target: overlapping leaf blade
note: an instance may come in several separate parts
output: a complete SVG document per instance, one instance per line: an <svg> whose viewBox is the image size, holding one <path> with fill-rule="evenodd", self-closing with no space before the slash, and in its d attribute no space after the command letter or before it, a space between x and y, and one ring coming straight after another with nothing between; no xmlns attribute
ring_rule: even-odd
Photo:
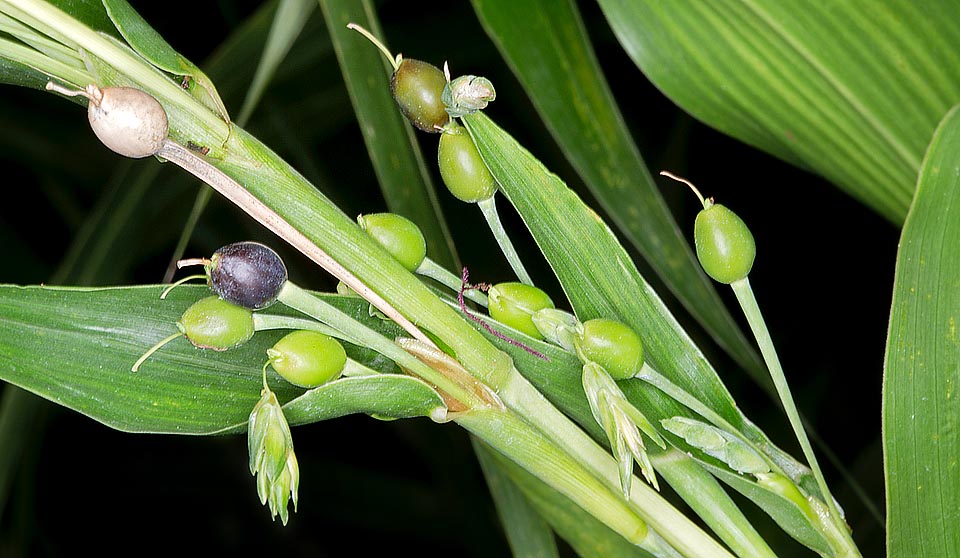
<svg viewBox="0 0 960 558"><path fill-rule="evenodd" d="M671 215L625 124L597 60L576 7L570 0L474 0L473 5L487 31L519 79L555 139L616 226L644 257L689 311L721 345L725 347L741 365L765 381L765 371L758 356L720 300L712 283L701 270L686 238Z"/></svg>
<svg viewBox="0 0 960 558"><path fill-rule="evenodd" d="M757 443L778 452L762 433L745 420L715 372L647 283L643 279L609 227L562 182L510 136L481 112L463 118L486 163L500 184L501 189L523 218L535 240L556 274L580 321L598 317L620 319L639 332L645 343L645 359ZM629 399L655 423L661 419L692 412L639 379L621 383ZM673 476L678 492L693 485L692 478L706 486L715 482L701 468L684 464L663 473ZM733 505L731 511L712 515L709 509L702 509L705 518L724 534L741 530L744 525L728 521L737 511ZM568 377L565 392L569 398L575 389L569 382L577 379ZM518 362L518 368L533 378L537 373ZM695 501L705 496L687 492L684 497ZM574 402L571 408L582 410L583 401ZM719 490L710 498L724 498ZM650 447L651 454L658 454L657 448ZM552 391L538 384L547 394Z"/></svg>
<svg viewBox="0 0 960 558"><path fill-rule="evenodd" d="M0 290L0 360L3 379L123 431L189 434L209 434L241 430L263 387L260 368L267 357L265 351L282 333L264 332L237 349L221 352L197 349L181 338L161 348L135 373L129 369L138 356L157 341L177 331L175 323L189 304L210 292L204 287L179 287L164 300L159 299L160 287L84 289L4 286ZM282 401L291 401L291 423L303 423L359 412L393 416L424 416L442 404L437 394L421 382L405 376L354 378L324 386L316 394L298 389L270 373L272 387ZM395 326L369 315L365 301L330 297L353 315L390 334L396 334ZM390 365L370 350L347 347L354 358L379 367ZM385 389L392 397L381 396Z"/></svg>

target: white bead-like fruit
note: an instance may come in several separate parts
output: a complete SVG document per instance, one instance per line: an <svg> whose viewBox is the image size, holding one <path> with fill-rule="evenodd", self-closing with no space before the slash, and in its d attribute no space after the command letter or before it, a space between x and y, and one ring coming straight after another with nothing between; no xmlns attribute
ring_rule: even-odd
<svg viewBox="0 0 960 558"><path fill-rule="evenodd" d="M168 123L166 113L162 106L153 96L137 89L125 87L112 87L101 89L94 85L87 85L86 92L89 98L88 113L89 123L95 134L107 147L121 155L133 158L143 158L157 154L168 134Z"/></svg>

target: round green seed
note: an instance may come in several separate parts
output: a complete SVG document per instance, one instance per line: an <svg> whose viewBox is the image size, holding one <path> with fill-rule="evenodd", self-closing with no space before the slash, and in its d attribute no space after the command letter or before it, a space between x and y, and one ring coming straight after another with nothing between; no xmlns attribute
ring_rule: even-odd
<svg viewBox="0 0 960 558"><path fill-rule="evenodd" d="M184 312L176 326L197 347L218 350L226 350L240 345L250 339L254 333L254 323L251 311L223 300L216 296L210 296L197 301Z"/></svg>
<svg viewBox="0 0 960 558"><path fill-rule="evenodd" d="M543 336L537 328L532 319L533 314L545 308L555 308L554 303L545 292L538 288L518 282L508 282L492 286L488 292L488 310L491 317L500 322L537 339L543 339Z"/></svg>
<svg viewBox="0 0 960 558"><path fill-rule="evenodd" d="M424 236L418 226L410 220L402 216L391 213L376 213L359 216L357 220L360 227L372 237L389 253L407 269L412 272L420 266L426 256L426 244Z"/></svg>
<svg viewBox="0 0 960 558"><path fill-rule="evenodd" d="M303 330L296 330L283 337L268 351L269 363L281 376L291 383L300 387L311 388L325 384L339 377L346 363L346 354L341 344L333 338L318 332Z"/></svg>
<svg viewBox="0 0 960 558"><path fill-rule="evenodd" d="M440 138L438 152L438 163L443 181L453 196L462 201L472 203L488 199L496 193L498 185L483 161L472 139L460 125L444 131Z"/></svg>
<svg viewBox="0 0 960 558"><path fill-rule="evenodd" d="M705 272L717 282L728 284L747 277L755 260L756 248L754 237L744 222L732 211L720 204L712 204L708 201L696 217L694 232L695 245L698 258Z"/></svg>
<svg viewBox="0 0 960 558"><path fill-rule="evenodd" d="M642 341L633 329L619 321L603 318L596 318L583 323L582 335L576 344L577 351L582 361L595 363L601 366L616 380L628 379L636 375L642 369L644 353Z"/></svg>

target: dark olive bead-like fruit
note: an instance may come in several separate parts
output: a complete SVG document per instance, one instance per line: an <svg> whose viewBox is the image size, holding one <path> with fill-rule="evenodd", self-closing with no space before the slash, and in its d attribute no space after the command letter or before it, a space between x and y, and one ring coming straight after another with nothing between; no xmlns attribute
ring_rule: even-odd
<svg viewBox="0 0 960 558"><path fill-rule="evenodd" d="M287 279L287 270L279 255L269 247L256 242L246 241L227 245L216 251L213 255L208 266L209 281L213 291L226 301L254 310L266 307L274 302Z"/></svg>
<svg viewBox="0 0 960 558"><path fill-rule="evenodd" d="M556 307L551 298L541 289L521 283L513 282L499 283L488 290L488 310L491 317L500 322L537 339L543 339L543 336L537 328L532 319L533 314L543 309Z"/></svg>
<svg viewBox="0 0 960 558"><path fill-rule="evenodd" d="M438 164L442 178L449 191L459 200L471 203L488 199L496 193L498 186L493 176L483 161L477 148L472 139L462 126L456 126L441 135L438 151Z"/></svg>
<svg viewBox="0 0 960 558"><path fill-rule="evenodd" d="M438 132L451 120L442 101L442 94L447 81L441 69L428 63L414 59L404 58L391 78L391 92L401 111L415 127L423 131L434 133Z"/></svg>
<svg viewBox="0 0 960 558"><path fill-rule="evenodd" d="M642 341L632 328L618 321L604 318L598 318L583 322L582 335L577 344L578 355L586 362L593 362L601 366L617 381L633 377L641 370L643 363L643 348Z"/></svg>
<svg viewBox="0 0 960 558"><path fill-rule="evenodd" d="M230 303L216 296L210 296L196 302L183 313L176 326L197 347L218 350L226 350L241 345L253 336L255 329L251 310Z"/></svg>
<svg viewBox="0 0 960 558"><path fill-rule="evenodd" d="M357 221L361 228L372 237L389 253L407 269L412 272L419 268L426 256L426 244L424 236L417 225L403 216L391 213L377 213L358 216Z"/></svg>
<svg viewBox="0 0 960 558"><path fill-rule="evenodd" d="M752 268L756 254L756 246L754 238L746 224L732 211L720 204L712 204L708 202L703 210L699 212L695 220L694 237L697 256L705 272L712 278L720 283L729 284L746 277Z"/></svg>
<svg viewBox="0 0 960 558"><path fill-rule="evenodd" d="M290 332L267 351L272 366L284 379L297 386L311 388L327 383L337 378L344 369L347 357L343 347L337 340L318 332L303 330Z"/></svg>

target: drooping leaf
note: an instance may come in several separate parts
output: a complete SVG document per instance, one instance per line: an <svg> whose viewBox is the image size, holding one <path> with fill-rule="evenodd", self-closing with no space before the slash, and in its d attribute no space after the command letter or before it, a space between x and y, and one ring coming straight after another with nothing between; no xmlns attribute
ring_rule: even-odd
<svg viewBox="0 0 960 558"><path fill-rule="evenodd" d="M474 0L473 5L488 33L517 76L556 140L614 224L651 265L686 308L705 328L743 367L766 383L766 374L759 357L721 301L711 280L703 273L687 239L671 215L624 122L588 38L576 6L569 0Z"/></svg>
<svg viewBox="0 0 960 558"><path fill-rule="evenodd" d="M895 558L960 557L960 471L960 395L960 332L960 222L957 218L960 204L960 109L954 109L944 118L932 140L921 169L916 195L903 227L898 256L887 343L883 392L883 432L887 498L887 555Z"/></svg>
<svg viewBox="0 0 960 558"><path fill-rule="evenodd" d="M123 431L189 434L210 434L241 430L260 395L262 366L266 359L266 350L279 338L279 332L261 332L241 347L223 352L196 349L185 338L176 339L151 356L136 373L131 371L132 363L155 342L177 331L176 320L191 303L210 292L204 287L178 287L163 300L159 298L162 286L90 289L0 286L0 372L2 379ZM269 382L281 401L291 404L290 423L303 423L359 412L395 417L424 416L443 404L434 391L417 379L395 374L365 378L348 378L305 393L270 373ZM369 316L367 302L330 296L329 301L343 305L354 316L391 335L396 334L396 326ZM376 367L384 367L384 360L367 349L347 346L350 357Z"/></svg>
<svg viewBox="0 0 960 558"><path fill-rule="evenodd" d="M623 47L646 76L684 110L711 126L794 164L817 172L895 223L904 220L923 153L938 121L960 97L960 76L950 70L960 62L955 48L960 32L955 2L943 0L919 3L908 0L873 0L797 2L725 0L718 2L600 0L600 6Z"/></svg>

